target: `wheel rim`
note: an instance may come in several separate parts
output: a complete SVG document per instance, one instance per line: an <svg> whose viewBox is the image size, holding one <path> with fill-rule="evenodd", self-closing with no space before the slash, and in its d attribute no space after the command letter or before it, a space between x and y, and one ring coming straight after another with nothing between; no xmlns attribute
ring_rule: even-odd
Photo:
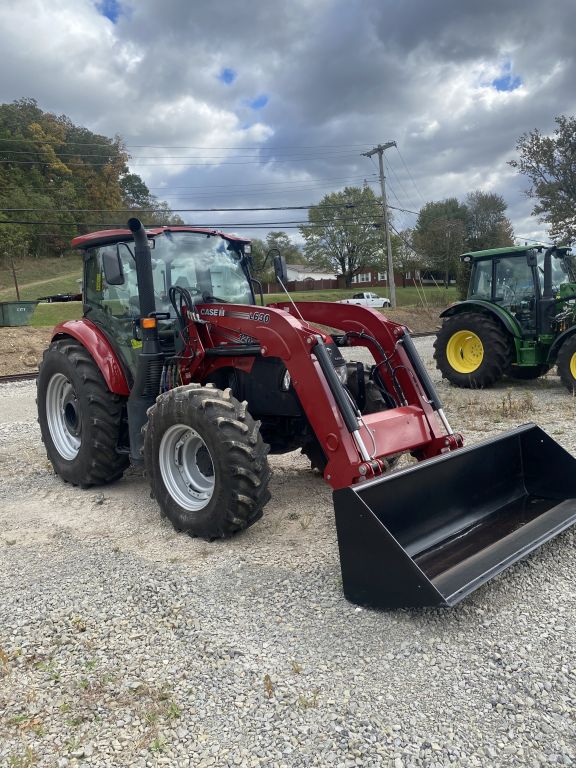
<svg viewBox="0 0 576 768"><path fill-rule="evenodd" d="M466 330L462 330L453 334L448 342L446 351L447 359L452 368L459 373L468 374L477 370L480 366L484 357L484 352L483 345L479 337L473 332Z"/></svg>
<svg viewBox="0 0 576 768"><path fill-rule="evenodd" d="M51 438L55 448L62 457L67 460L73 460L78 454L81 444L81 413L75 390L70 381L63 374L59 373L52 376L48 384L46 395L46 410L47 422Z"/></svg>
<svg viewBox="0 0 576 768"><path fill-rule="evenodd" d="M190 511L198 511L204 508L210 501L214 492L215 482L214 467L211 455L203 439L193 428L182 424L177 424L170 427L163 435L159 450L159 467L165 487L172 498L184 509Z"/></svg>

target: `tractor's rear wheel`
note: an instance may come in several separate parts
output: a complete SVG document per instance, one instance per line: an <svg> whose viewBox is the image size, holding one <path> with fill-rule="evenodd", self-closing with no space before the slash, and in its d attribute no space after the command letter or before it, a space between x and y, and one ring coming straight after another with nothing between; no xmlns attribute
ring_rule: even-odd
<svg viewBox="0 0 576 768"><path fill-rule="evenodd" d="M116 452L122 427L123 403L121 397L109 391L99 369L91 356L83 346L74 340L68 338L54 341L45 352L39 371L37 382L38 419L44 444L55 472L67 482L84 487L109 483L121 477L129 462L127 455Z"/></svg>
<svg viewBox="0 0 576 768"><path fill-rule="evenodd" d="M557 367L560 378L563 383L572 394L576 393L576 333L565 340L560 349L557 359Z"/></svg>
<svg viewBox="0 0 576 768"><path fill-rule="evenodd" d="M268 484L271 475L267 460L268 448L260 436L259 425L246 410L246 404L235 399L228 390L222 391L210 386L194 384L173 389L159 396L155 405L148 412L148 422L145 428L144 453L146 470L153 494L158 502L162 515L168 517L175 529L207 539L224 538L248 527L259 519L270 496Z"/></svg>
<svg viewBox="0 0 576 768"><path fill-rule="evenodd" d="M446 318L437 334L434 344L434 356L438 368L444 377L457 386L465 388L485 388L491 386L500 379L511 363L512 353L511 340L499 323L490 316L478 313L466 312Z"/></svg>

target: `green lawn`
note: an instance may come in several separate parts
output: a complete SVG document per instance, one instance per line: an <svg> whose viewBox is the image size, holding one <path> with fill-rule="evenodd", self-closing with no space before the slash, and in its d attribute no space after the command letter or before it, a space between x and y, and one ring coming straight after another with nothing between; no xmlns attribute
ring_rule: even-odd
<svg viewBox="0 0 576 768"><path fill-rule="evenodd" d="M61 293L77 293L80 289L80 282L82 266L80 254L54 259L26 259L15 262L21 300L33 300L43 296ZM396 292L398 306L411 306L444 307L457 299L456 288L445 289L428 286L420 291L413 287L397 287ZM80 318L83 306L79 303L40 304L33 316L31 325L39 327L54 325L62 320ZM335 301L350 297L365 286L352 289L294 292L290 294L294 301ZM0 301L16 301L16 295L10 266L5 260L0 262ZM264 299L266 304L286 300L285 294L267 294ZM381 296L388 296L386 289L365 287Z"/></svg>
<svg viewBox="0 0 576 768"><path fill-rule="evenodd" d="M415 306L422 305L423 301L428 306L441 307L446 306L457 299L457 289L453 287L446 289L426 286L423 290L412 287L396 287L397 306ZM337 301L343 299L350 298L361 289L343 289L319 291L313 291L291 292L291 298L295 301ZM286 294L265 294L265 304L286 300ZM387 291L379 288L369 288L365 290L373 291L380 296L385 297L389 295Z"/></svg>
<svg viewBox="0 0 576 768"><path fill-rule="evenodd" d="M38 305L32 317L30 325L37 327L55 326L62 321L78 319L82 316L82 302L66 302L64 303L51 303L53 304L42 303Z"/></svg>
<svg viewBox="0 0 576 768"><path fill-rule="evenodd" d="M36 259L30 258L15 261L16 276L20 291L20 300L32 300L42 296L60 293L75 293L81 290L79 282L82 275L82 263L80 255L62 258L50 259ZM4 259L0 264L0 301L15 301L17 298L12 271L10 264Z"/></svg>
<svg viewBox="0 0 576 768"><path fill-rule="evenodd" d="M71 319L77 319L82 316L82 304L78 302L70 302L66 303L39 304L32 318L31 325L38 327L55 325L60 322ZM355 291L343 290L296 292L290 294L294 301L334 301L351 296ZM448 290L427 288L425 294L427 306L432 307L443 307L457 299L456 289L452 288ZM414 288L397 288L397 306L411 306L415 307L423 305ZM286 294L269 294L264 296L267 304L286 300ZM67 292L63 287L51 292ZM78 290L74 288L69 291Z"/></svg>

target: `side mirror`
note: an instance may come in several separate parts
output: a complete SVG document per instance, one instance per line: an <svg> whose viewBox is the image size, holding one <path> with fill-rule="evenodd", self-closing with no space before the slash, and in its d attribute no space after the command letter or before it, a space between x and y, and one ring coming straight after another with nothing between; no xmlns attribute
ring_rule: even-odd
<svg viewBox="0 0 576 768"><path fill-rule="evenodd" d="M534 267L538 265L537 256L535 251L533 250L532 250L527 253L526 257L527 265L531 267Z"/></svg>
<svg viewBox="0 0 576 768"><path fill-rule="evenodd" d="M122 285L125 283L122 262L119 256L117 249L104 251L102 255L102 263L106 282L110 285Z"/></svg>
<svg viewBox="0 0 576 768"><path fill-rule="evenodd" d="M278 253L273 256L274 270L277 281L284 285L287 281L287 270L285 258Z"/></svg>

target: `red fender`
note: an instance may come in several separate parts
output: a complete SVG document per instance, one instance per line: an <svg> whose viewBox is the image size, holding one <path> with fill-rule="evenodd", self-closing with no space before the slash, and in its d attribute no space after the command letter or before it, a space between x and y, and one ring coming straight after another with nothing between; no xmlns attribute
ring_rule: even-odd
<svg viewBox="0 0 576 768"><path fill-rule="evenodd" d="M94 360L103 376L108 389L113 393L124 396L129 396L130 390L126 376L117 356L105 335L98 327L87 318L81 320L67 321L59 324L54 328L52 340L68 336L75 339L85 347Z"/></svg>

